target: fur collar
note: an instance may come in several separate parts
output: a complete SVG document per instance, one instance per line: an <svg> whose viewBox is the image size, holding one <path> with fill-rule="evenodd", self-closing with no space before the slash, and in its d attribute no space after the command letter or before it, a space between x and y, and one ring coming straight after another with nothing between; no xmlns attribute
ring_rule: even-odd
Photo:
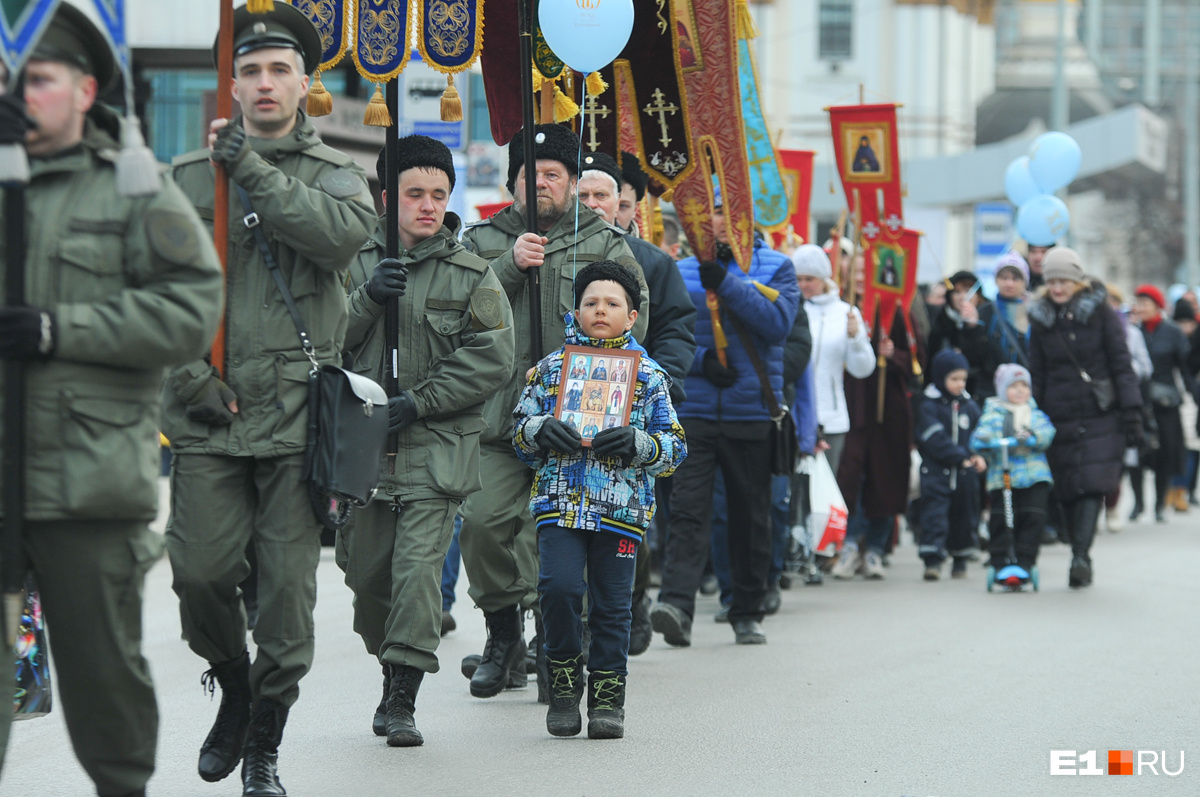
<svg viewBox="0 0 1200 797"><path fill-rule="evenodd" d="M1053 303L1048 294L1042 294L1029 309L1028 314L1031 320L1047 328L1052 328L1060 316L1074 319L1081 324L1086 325L1097 310L1107 299L1107 292L1102 282L1092 280L1088 286L1078 292L1061 308Z"/></svg>

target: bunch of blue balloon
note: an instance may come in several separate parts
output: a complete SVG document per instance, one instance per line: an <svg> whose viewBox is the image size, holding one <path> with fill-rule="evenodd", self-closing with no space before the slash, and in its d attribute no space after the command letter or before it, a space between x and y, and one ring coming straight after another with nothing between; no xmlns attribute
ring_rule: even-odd
<svg viewBox="0 0 1200 797"><path fill-rule="evenodd" d="M1005 188L1008 199L1018 208L1017 229L1022 238L1031 246L1052 246L1068 231L1070 219L1068 208L1054 193L1070 184L1078 174L1081 161L1081 151L1077 142L1066 133L1050 132L1037 137L1030 148L1029 155L1015 159L1007 168L1005 176Z"/></svg>
<svg viewBox="0 0 1200 797"><path fill-rule="evenodd" d="M539 23L543 36L555 55L573 69L586 75L610 64L623 50L631 35L634 19L634 8L632 0L542 0L538 4Z"/></svg>

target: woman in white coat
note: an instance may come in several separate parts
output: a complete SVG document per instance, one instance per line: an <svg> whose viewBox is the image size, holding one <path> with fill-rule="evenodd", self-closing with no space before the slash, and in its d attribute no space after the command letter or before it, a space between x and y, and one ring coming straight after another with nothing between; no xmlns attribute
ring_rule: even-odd
<svg viewBox="0 0 1200 797"><path fill-rule="evenodd" d="M804 300L812 337L811 365L813 369L819 430L818 448L826 450L831 469L837 472L850 422L844 390L844 374L847 370L855 378L866 378L876 368L876 358L859 311L840 299L838 285L833 281L830 261L824 250L814 244L804 244L793 253L792 258L796 278Z"/></svg>

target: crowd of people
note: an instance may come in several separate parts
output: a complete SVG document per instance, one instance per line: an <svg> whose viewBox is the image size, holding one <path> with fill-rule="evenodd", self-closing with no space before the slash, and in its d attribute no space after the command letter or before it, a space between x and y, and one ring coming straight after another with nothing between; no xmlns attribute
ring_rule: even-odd
<svg viewBox="0 0 1200 797"><path fill-rule="evenodd" d="M299 106L321 54L320 36L300 11L284 3L263 14L235 13L233 90L243 113L211 123L207 147L176 158L170 177L131 189L121 121L96 101L117 72L109 45L91 21L65 3L57 9L15 95L0 97L0 145L24 145L31 160L27 302L0 308L0 359L21 364L29 398L25 427L30 446L23 554L41 590L66 724L77 756L101 795L143 795L155 764L159 713L142 647L141 598L145 574L163 552L164 538L154 534L158 429L171 441L171 511L165 538L185 641L206 667L200 682L221 703L196 761L200 778L219 782L239 767L247 797L284 796L277 759L289 713L311 664L322 525L307 484L310 371L329 364L400 385L386 405L396 450L385 458L376 496L335 533L336 561L354 595L353 626L382 670L382 699L362 714L392 748L424 744L414 716L424 675L437 672L461 562L488 636L460 666L476 699L536 682L552 736L579 735L602 740L623 737L630 660L660 635L669 646L690 646L699 592L717 591L736 645L766 644L765 622L795 579L884 579L904 521L913 532L926 581L964 577L987 535L990 573L1013 589L1035 578L1039 546L1053 538L1071 545L1070 587L1092 584L1090 550L1102 513L1113 531L1122 473L1130 474L1135 519L1143 513L1143 469L1154 470L1156 519L1194 504L1197 464L1193 412L1200 358L1194 293L1168 300L1154 285L1137 286L1130 309L1117 289L1090 278L1079 255L1067 247L1030 247L997 263L994 301L969 271L927 288L908 313L887 325L861 314L863 255L849 239L777 252L757 235L748 263L734 260L719 185L704 229L715 239L715 257L691 256L677 220L667 217L661 247L642 239L634 213L648 186L634 156L586 155L570 127L548 123L520 132L508 147L511 207L469 226L446 210L456 179L450 150L424 135L402 138L393 161L379 153L380 201L396 215L400 256L387 258L387 225L355 160L323 143ZM850 512L841 547L822 547L810 521L823 512L805 474L823 457ZM223 215L231 223L224 276L207 227ZM228 207L217 207L216 164L235 190ZM0 711L0 767L11 715Z"/></svg>

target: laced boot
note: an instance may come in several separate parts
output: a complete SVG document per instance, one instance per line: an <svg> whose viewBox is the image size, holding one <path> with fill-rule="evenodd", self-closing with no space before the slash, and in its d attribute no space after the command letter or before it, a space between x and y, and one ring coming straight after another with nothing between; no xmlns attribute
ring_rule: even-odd
<svg viewBox="0 0 1200 797"><path fill-rule="evenodd" d="M276 701L261 698L251 715L249 731L245 747L242 765L243 797L286 797L286 791L279 780L277 772L278 749L288 714L288 708Z"/></svg>
<svg viewBox="0 0 1200 797"><path fill-rule="evenodd" d="M422 746L423 737L415 725L414 715L416 697L424 675L423 671L407 665L393 665L387 704L387 745L394 747L405 747Z"/></svg>
<svg viewBox="0 0 1200 797"><path fill-rule="evenodd" d="M624 711L626 676L609 671L595 671L590 674L588 689L588 738L593 739L611 739L622 738L624 734Z"/></svg>
<svg viewBox="0 0 1200 797"><path fill-rule="evenodd" d="M546 722L548 732L553 736L564 737L576 736L582 731L582 721L579 709L585 686L581 656L563 660L548 660L548 667L550 683L550 696Z"/></svg>
<svg viewBox="0 0 1200 797"><path fill-rule="evenodd" d="M246 651L239 658L213 667L202 675L201 682L210 696L214 695L217 685L221 687L222 697L214 723L200 750L198 769L200 777L207 782L217 782L228 776L239 763L246 737L250 714L251 694L249 682L249 657Z"/></svg>
<svg viewBox="0 0 1200 797"><path fill-rule="evenodd" d="M490 635L485 643L483 654L469 654L462 659L460 665L460 672L470 681L482 661L490 656L491 642ZM518 668L514 668L509 674L508 681L503 689L507 690L524 689L528 684L527 673Z"/></svg>
<svg viewBox="0 0 1200 797"><path fill-rule="evenodd" d="M386 663L382 663L383 679L383 684L382 697L373 717L372 728L374 735L383 737L387 735L387 702L390 690L390 683L392 672L391 664Z"/></svg>
<svg viewBox="0 0 1200 797"><path fill-rule="evenodd" d="M490 698L500 693L508 682L511 671L519 665L523 666L525 651L519 607L514 605L495 612L485 613L491 645L487 658L482 660L471 678L470 691L473 696L481 698Z"/></svg>

